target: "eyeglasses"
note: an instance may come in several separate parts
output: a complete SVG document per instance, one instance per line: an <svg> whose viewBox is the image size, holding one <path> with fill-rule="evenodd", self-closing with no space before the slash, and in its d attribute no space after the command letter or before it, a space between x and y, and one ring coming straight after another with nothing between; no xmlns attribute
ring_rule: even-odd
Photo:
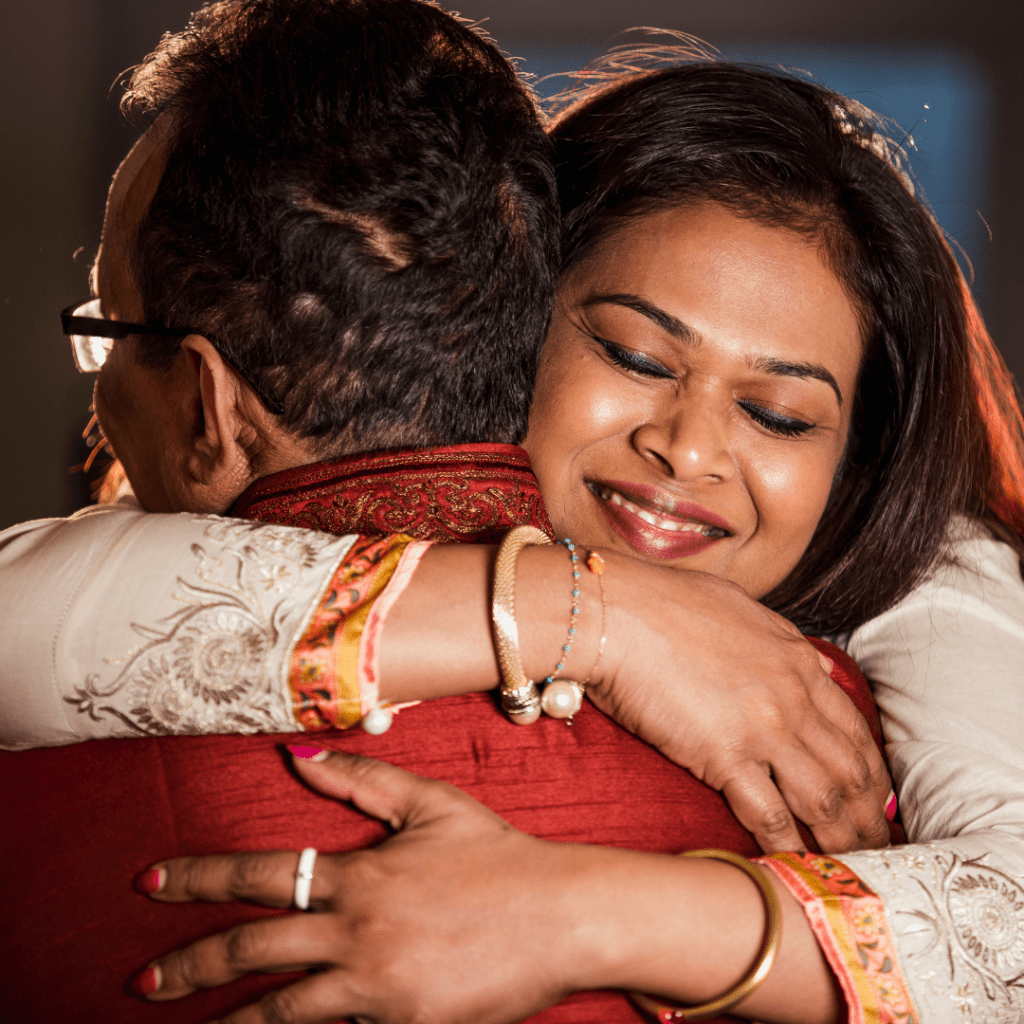
<svg viewBox="0 0 1024 1024"><path fill-rule="evenodd" d="M60 313L63 333L70 338L75 364L80 373L98 372L106 361L116 339L123 339L134 334L183 338L194 331L186 329L175 329L110 320L101 316L101 301L98 297L71 305Z"/></svg>
<svg viewBox="0 0 1024 1024"><path fill-rule="evenodd" d="M101 299L92 298L68 307L60 313L63 333L70 338L76 368L83 373L99 372L109 356L114 340L140 335L183 338L190 334L206 334L204 332L183 328L172 328L111 320L101 316ZM282 415L285 409L278 400L266 394L243 374L232 360L217 346L219 354L253 390L268 410L275 415Z"/></svg>

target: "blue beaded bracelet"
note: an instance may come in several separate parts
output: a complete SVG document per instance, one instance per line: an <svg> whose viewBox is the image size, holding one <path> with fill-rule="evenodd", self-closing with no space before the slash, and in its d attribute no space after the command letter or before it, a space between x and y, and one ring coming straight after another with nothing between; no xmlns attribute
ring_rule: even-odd
<svg viewBox="0 0 1024 1024"><path fill-rule="evenodd" d="M571 612L566 641L562 648L562 652L559 661L554 670L544 681L551 684L557 674L563 670L574 640L576 632L576 624L579 612L578 600L580 593L578 582L580 578L579 561L574 542L569 537L557 543L564 546L568 552L571 560L573 582Z"/></svg>

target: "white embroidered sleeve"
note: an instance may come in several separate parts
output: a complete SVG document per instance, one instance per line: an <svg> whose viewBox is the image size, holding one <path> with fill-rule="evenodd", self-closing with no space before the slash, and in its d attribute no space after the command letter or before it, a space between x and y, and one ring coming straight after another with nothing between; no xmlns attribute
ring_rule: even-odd
<svg viewBox="0 0 1024 1024"><path fill-rule="evenodd" d="M957 565L945 567L898 606L855 632L847 648L873 682L901 811L912 846L843 855L842 860L883 898L900 957L922 1022L993 1024L1024 1019L1024 589L1015 554L1006 546L970 530L956 544Z"/></svg>
<svg viewBox="0 0 1024 1024"><path fill-rule="evenodd" d="M13 749L70 743L95 738L224 732L298 731L288 681L291 652L334 573L356 539L224 518L189 515L152 515L121 505L90 508L67 519L29 522L0 533L0 748Z"/></svg>

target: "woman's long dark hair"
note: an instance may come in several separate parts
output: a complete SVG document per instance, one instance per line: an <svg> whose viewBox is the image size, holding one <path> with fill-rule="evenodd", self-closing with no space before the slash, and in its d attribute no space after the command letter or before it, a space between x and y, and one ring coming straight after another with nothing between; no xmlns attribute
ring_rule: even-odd
<svg viewBox="0 0 1024 1024"><path fill-rule="evenodd" d="M764 600L808 633L839 634L863 624L905 596L944 555L951 519L958 513L972 516L1021 552L1024 433L1011 379L985 331L950 247L932 216L917 198L882 122L863 106L809 81L780 72L703 59L651 72L633 73L587 92L557 115L552 126L564 222L563 272L582 261L624 219L679 205L713 201L768 225L789 227L813 238L860 312L865 349L847 449L819 526L805 554L789 577Z"/></svg>

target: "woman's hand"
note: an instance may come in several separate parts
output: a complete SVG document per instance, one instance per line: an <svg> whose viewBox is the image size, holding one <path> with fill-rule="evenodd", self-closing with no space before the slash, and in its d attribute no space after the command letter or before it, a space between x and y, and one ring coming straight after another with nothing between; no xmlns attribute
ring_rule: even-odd
<svg viewBox="0 0 1024 1024"><path fill-rule="evenodd" d="M794 816L808 825L822 850L834 853L889 844L885 805L891 793L890 777L865 721L844 692L830 680L825 660L792 624L749 597L740 587L704 573L664 569L641 575L634 560L608 555L605 577L608 597L608 671L588 689L591 699L601 709L725 796L740 822L754 834L765 853L802 847Z"/></svg>
<svg viewBox="0 0 1024 1024"><path fill-rule="evenodd" d="M582 847L547 843L517 831L459 789L369 759L335 753L322 762L295 759L298 771L317 789L387 821L397 833L375 849L343 854L320 853L315 863L310 902L313 913L252 921L161 958L143 990L160 983L150 1000L176 999L198 988L218 986L253 971L318 966L317 973L227 1017L221 1024L314 1022L354 1017L385 1023L411 1020L497 1022L522 1020L589 981L580 968L594 959L575 934L578 917L573 884ZM252 900L283 908L292 904L297 853L284 851L176 859L160 865L162 887L153 897L171 902ZM562 879L557 888L545 882Z"/></svg>

